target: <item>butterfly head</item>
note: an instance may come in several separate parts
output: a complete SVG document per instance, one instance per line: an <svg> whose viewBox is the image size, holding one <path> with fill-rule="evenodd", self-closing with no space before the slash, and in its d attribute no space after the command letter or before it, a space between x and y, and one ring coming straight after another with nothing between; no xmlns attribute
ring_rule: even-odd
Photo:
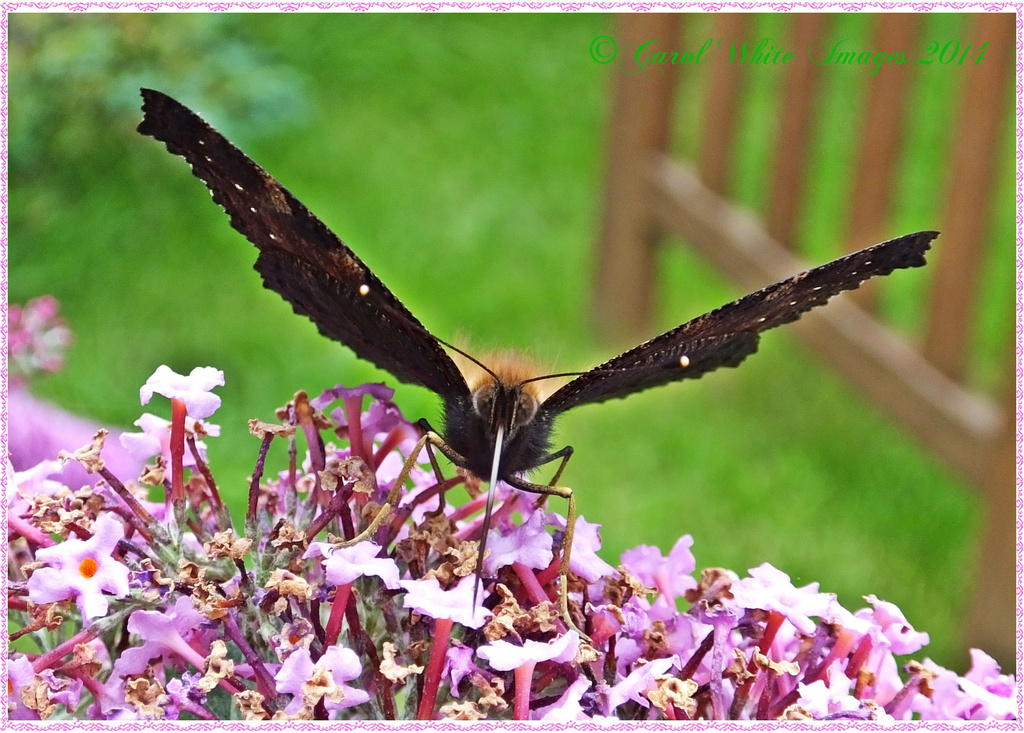
<svg viewBox="0 0 1024 733"><path fill-rule="evenodd" d="M522 385L515 383L507 383L498 379L493 379L474 388L472 392L472 406L476 415L488 429L489 434L497 435L497 429L501 428L506 440L510 440L522 429L530 424L536 416L540 402L534 390L526 388L534 384Z"/></svg>
<svg viewBox="0 0 1024 733"><path fill-rule="evenodd" d="M470 391L469 400L446 404L446 424L445 437L452 446L468 459L468 468L479 476L486 477L500 427L502 438L502 473L518 473L535 467L549 446L550 422L542 414L541 406L550 392L545 382L535 380L540 371L536 366L516 354L502 353L489 355L480 361L456 358Z"/></svg>

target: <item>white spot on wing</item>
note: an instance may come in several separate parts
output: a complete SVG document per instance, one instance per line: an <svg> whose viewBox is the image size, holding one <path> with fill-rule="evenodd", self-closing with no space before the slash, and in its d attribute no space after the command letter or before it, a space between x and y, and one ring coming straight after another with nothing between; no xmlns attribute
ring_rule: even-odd
<svg viewBox="0 0 1024 733"><path fill-rule="evenodd" d="M360 295L364 296L368 295L370 289L368 285L366 284L362 284L359 289L359 291Z"/></svg>
<svg viewBox="0 0 1024 733"><path fill-rule="evenodd" d="M688 367L691 363L687 355L682 355L679 360L680 366L684 368Z"/></svg>
<svg viewBox="0 0 1024 733"><path fill-rule="evenodd" d="M243 187L240 184L236 183L234 184L235 188L239 191L244 191Z"/></svg>

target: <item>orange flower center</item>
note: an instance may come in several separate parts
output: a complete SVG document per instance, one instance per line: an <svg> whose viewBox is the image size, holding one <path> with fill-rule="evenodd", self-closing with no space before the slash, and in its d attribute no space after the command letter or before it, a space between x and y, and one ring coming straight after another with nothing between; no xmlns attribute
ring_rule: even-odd
<svg viewBox="0 0 1024 733"><path fill-rule="evenodd" d="M79 566L79 571L82 576L86 578L92 578L96 573L98 569L98 564L93 558L85 558Z"/></svg>

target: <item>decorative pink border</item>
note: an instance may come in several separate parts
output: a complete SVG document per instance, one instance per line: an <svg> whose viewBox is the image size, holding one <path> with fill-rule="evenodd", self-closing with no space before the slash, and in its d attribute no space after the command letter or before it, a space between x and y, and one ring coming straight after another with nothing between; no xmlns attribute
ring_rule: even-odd
<svg viewBox="0 0 1024 733"><path fill-rule="evenodd" d="M0 3L5 15L12 12L68 12L111 11L132 12L185 11L209 11L214 12L243 11L312 12L321 11L376 12L403 11L438 12L541 12L738 12L780 12L803 11L828 12L922 12L937 11L986 12L1013 11L1018 15L1018 41L1020 37L1022 2L731 2L658 2L652 3L616 2L390 2L383 0L372 2L335 2L311 0L268 2L234 0L227 2L191 2L187 1L127 2L112 0L108 2L12 2ZM6 61L6 35L7 23L5 18L3 24L5 35L1 47ZM3 91L6 108L6 68L3 68Z"/></svg>
<svg viewBox="0 0 1024 733"><path fill-rule="evenodd" d="M1024 27L1022 23L1021 8L1017 6L1016 41L1017 60L1016 75L1016 130L1017 192L1016 196L1017 222L1016 242L1017 246L1016 269L1016 342L1015 346L1016 370L1015 374L1017 383L1015 424L1016 428L1016 524L1017 538L1016 547L1017 597L1016 614L1017 706L1019 723L1022 706L1021 673L1024 654L1024 643L1022 639L1021 624L1024 617L1024 587L1021 582L1024 571L1024 543L1022 539L1024 499L1021 494L1024 483L1024 458L1021 447L1024 389L1024 341L1021 336L1024 332L1024 240L1022 234L1022 204L1024 200L1024 189L1022 185L1022 162L1024 154L1024 55Z"/></svg>
<svg viewBox="0 0 1024 733"><path fill-rule="evenodd" d="M1017 15L1016 152L1017 168L1016 345L1017 497L1016 501L1017 553L1017 720L996 722L938 721L904 723L888 726L866 723L789 724L787 729L836 731L843 730L1024 730L1024 691L1021 687L1024 667L1024 644L1020 624L1024 616L1024 537L1024 492L1024 456L1020 447L1024 418L1024 292L1024 186L1021 181L1024 159L1024 32L1023 2L748 2L728 3L672 2L650 3L608 2L366 2L344 3L307 1L297 2L111 2L13 2L0 4L4 12L0 22L0 112L3 118L0 139L3 161L0 171L0 316L0 337L5 355L0 366L0 451L6 456L8 441L8 366L7 362L8 240L7 215L8 191L7 157L8 71L8 15L13 12L168 11L347 11L351 12L392 11L448 12L469 11L514 12L532 11L593 12L651 12L790 11L845 12L1012 11ZM75 721L49 724L5 721L9 730L33 730L44 727L50 730L66 731L80 729L164 730L187 729L209 731L252 729L254 725L240 722L206 723L122 723ZM666 723L625 723L608 726L576 721L570 726L486 720L486 728L493 730L633 730L641 726L646 730L676 730L679 726ZM386 730L463 730L466 725L443 721L396 723L371 721L326 724L330 728L365 731ZM700 727L726 731L768 731L783 727L777 723L717 722ZM324 730L325 724L293 721L286 724L262 724L262 730ZM6 521L7 474L0 475L0 511ZM0 692L1 715L6 716L8 697L6 684ZM0 608L6 642L7 603ZM7 653L3 657L3 679L7 679ZM0 551L4 564L9 560L6 545Z"/></svg>

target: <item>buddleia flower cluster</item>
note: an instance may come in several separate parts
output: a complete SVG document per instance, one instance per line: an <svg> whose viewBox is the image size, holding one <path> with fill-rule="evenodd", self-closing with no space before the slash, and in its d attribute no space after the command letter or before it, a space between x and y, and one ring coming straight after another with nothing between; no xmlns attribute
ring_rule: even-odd
<svg viewBox="0 0 1024 733"><path fill-rule="evenodd" d="M844 720L867 721L1011 719L1017 717L1016 682L981 651L972 650L972 667L963 677L919 655L928 635L915 630L895 605L868 595L864 608L851 612L814 584L797 588L783 572L765 563L742 577L721 568L697 573L691 537L683 536L667 555L648 545L628 550L614 567L600 558L599 526L578 518L571 556L570 609L587 638L566 627L558 613L558 567L566 519L537 498L499 484L477 603L473 591L485 496L477 479L457 472L438 477L425 454L410 456L419 436L383 384L330 388L314 398L301 391L268 422L250 421L254 461L242 527L235 527L207 458L205 444L220 432L209 420L221 403L212 390L225 382L222 372L205 366L183 376L161 366L140 390L141 402L155 404L118 443L147 462L139 475L117 476L104 461L107 431L49 461L6 475L9 552L8 610L13 647L7 658L7 710L11 719L172 720L478 720ZM385 496L409 459L415 463L397 506L382 514ZM91 479L79 487L55 479L63 462L78 462ZM376 523L369 538L352 541ZM275 441L288 449L269 453Z"/></svg>

